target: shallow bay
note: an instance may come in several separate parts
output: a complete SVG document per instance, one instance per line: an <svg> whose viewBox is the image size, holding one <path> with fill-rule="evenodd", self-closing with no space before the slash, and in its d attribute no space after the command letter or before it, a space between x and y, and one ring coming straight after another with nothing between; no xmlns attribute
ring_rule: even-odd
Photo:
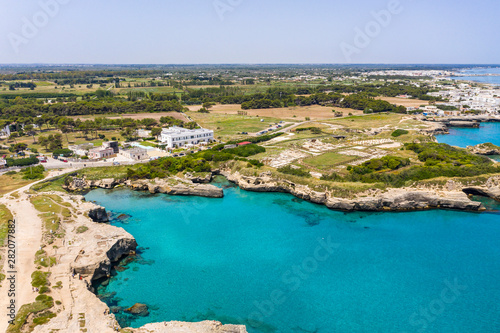
<svg viewBox="0 0 500 333"><path fill-rule="evenodd" d="M99 294L117 293L106 299L109 305L128 307L138 302L150 305L150 316L134 317L118 313L121 324L137 327L150 322L174 320L200 321L207 319L247 325L249 332L416 332L425 327L427 332L493 332L499 327L500 297L500 215L493 213L471 213L451 211L431 211L408 213L347 213L331 211L324 207L306 202L285 194L245 192L224 182L218 185L226 187L224 199L154 195L122 189L112 190L94 190L86 195L87 200L94 200L117 215L123 213L130 215L128 219L114 219L111 223L129 231L143 248L140 259L127 265L125 270L112 277L107 285L99 287ZM448 297L442 301L443 289Z"/></svg>

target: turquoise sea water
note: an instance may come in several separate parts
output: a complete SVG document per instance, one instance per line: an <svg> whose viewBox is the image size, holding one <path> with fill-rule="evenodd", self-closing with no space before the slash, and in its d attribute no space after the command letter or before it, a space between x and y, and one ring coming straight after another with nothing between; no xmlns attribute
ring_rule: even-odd
<svg viewBox="0 0 500 333"><path fill-rule="evenodd" d="M128 264L109 280L109 284L98 288L99 293L110 306L128 307L137 302L149 304L150 313L147 317L131 317L119 312L117 316L122 324L137 327L150 322L174 320L200 321L206 319L246 324L250 333L364 332L500 332L500 215L493 213L471 213L451 211L431 211L408 213L347 213L331 211L324 207L299 200L290 195L274 193L252 193L221 183L225 188L225 197L221 199L146 194L125 189L95 190L86 195L87 200L94 200L104 206L116 216L123 213L130 216L113 219L112 224L124 228L135 236L141 249L139 259ZM498 209L498 203L487 202Z"/></svg>
<svg viewBox="0 0 500 333"><path fill-rule="evenodd" d="M464 76L456 77L453 79L473 81L483 83L491 84L500 85L500 76L487 76L487 74L500 74L500 68L477 68L463 71L460 73L465 75ZM480 76L466 76L471 74L476 75L482 75Z"/></svg>
<svg viewBox="0 0 500 333"><path fill-rule="evenodd" d="M450 134L436 135L436 139L441 143L446 143L455 146L464 148L466 147L488 142L500 146L500 123L481 123L481 128L450 128ZM492 158L500 161L500 156L493 156Z"/></svg>

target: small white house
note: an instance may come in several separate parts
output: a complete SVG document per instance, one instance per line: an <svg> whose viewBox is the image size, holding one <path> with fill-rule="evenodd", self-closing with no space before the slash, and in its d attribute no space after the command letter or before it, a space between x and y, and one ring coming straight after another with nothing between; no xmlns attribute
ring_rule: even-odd
<svg viewBox="0 0 500 333"><path fill-rule="evenodd" d="M168 147L168 148L183 147L187 145L194 145L199 144L203 142L207 143L214 140L214 132L211 130L201 128L199 129L187 129L179 127L174 126L163 130L160 136L160 142Z"/></svg>
<svg viewBox="0 0 500 333"><path fill-rule="evenodd" d="M146 149L137 147L136 148L124 149L120 150L120 154L125 157L134 160L143 160L149 158L149 156Z"/></svg>
<svg viewBox="0 0 500 333"><path fill-rule="evenodd" d="M89 150L94 148L94 144L92 143L83 143L85 144L75 145L69 145L68 148L73 151L73 152L75 155L84 156L88 153Z"/></svg>
<svg viewBox="0 0 500 333"><path fill-rule="evenodd" d="M110 157L115 154L113 148L105 148L99 147L97 148L96 148L89 150L88 155L89 159L97 159L106 158Z"/></svg>

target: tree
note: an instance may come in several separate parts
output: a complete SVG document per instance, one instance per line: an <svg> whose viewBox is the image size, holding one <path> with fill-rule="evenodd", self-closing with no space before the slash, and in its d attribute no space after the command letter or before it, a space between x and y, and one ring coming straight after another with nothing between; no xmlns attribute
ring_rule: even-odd
<svg viewBox="0 0 500 333"><path fill-rule="evenodd" d="M34 129L34 127L31 123L30 125L26 125L25 128L27 134L32 136L33 138L33 143L36 143L35 137L35 133L36 133Z"/></svg>
<svg viewBox="0 0 500 333"><path fill-rule="evenodd" d="M18 133L16 132L14 132L10 134L9 139L10 140L14 140L14 141L17 145L17 141L16 138L18 137Z"/></svg>
<svg viewBox="0 0 500 333"><path fill-rule="evenodd" d="M47 114L43 114L41 118L42 118L43 122L47 127L48 130L49 128L49 124L52 118L53 117Z"/></svg>
<svg viewBox="0 0 500 333"><path fill-rule="evenodd" d="M17 153L21 151L27 150L25 149L28 147L27 144L23 143L18 143L13 146L13 150Z"/></svg>
<svg viewBox="0 0 500 333"><path fill-rule="evenodd" d="M52 150L58 149L62 149L62 134L58 133L57 133L53 135L49 135L48 139L49 141L49 149Z"/></svg>
<svg viewBox="0 0 500 333"><path fill-rule="evenodd" d="M154 119L150 118L146 118L141 120L141 124L147 128L147 129L151 129L153 127L158 125L157 121Z"/></svg>
<svg viewBox="0 0 500 333"><path fill-rule="evenodd" d="M42 126L45 122L43 118L41 117L37 117L34 121L34 122L40 129L41 131Z"/></svg>
<svg viewBox="0 0 500 333"><path fill-rule="evenodd" d="M156 127L151 129L151 135L156 138L161 134L162 130L161 128Z"/></svg>
<svg viewBox="0 0 500 333"><path fill-rule="evenodd" d="M40 136L38 139L38 143L46 149L44 150L47 150L49 143L48 137L44 136Z"/></svg>

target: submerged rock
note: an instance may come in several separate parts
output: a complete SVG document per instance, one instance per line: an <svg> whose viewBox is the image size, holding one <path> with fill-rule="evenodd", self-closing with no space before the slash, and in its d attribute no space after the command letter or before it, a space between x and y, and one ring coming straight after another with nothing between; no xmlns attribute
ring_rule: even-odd
<svg viewBox="0 0 500 333"><path fill-rule="evenodd" d="M110 309L111 312L116 314L117 313L121 312L123 311L123 307L117 306L111 306Z"/></svg>
<svg viewBox="0 0 500 333"><path fill-rule="evenodd" d="M124 311L128 313L144 317L149 315L148 307L146 304L138 303L137 303L133 305L133 306L126 309Z"/></svg>

